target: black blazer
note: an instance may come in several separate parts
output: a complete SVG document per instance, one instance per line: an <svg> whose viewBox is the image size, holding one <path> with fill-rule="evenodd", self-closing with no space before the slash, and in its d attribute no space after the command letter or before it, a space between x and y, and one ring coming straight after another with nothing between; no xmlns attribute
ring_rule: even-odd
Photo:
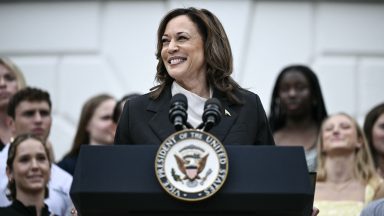
<svg viewBox="0 0 384 216"><path fill-rule="evenodd" d="M58 166L73 176L74 174L75 169L77 161L78 156L72 156L66 155L61 161L57 163Z"/></svg>
<svg viewBox="0 0 384 216"><path fill-rule="evenodd" d="M154 100L150 99L148 94L140 96L126 102L120 119L118 125L115 137L115 144L153 144L160 145L165 139L176 131L168 116L170 105L170 101L172 97L171 92L171 87L169 86L164 91L158 99ZM242 105L231 104L220 91L214 90L213 97L219 99L222 104L223 108L229 112L229 114L223 114L220 123L212 128L209 132L215 136L225 145L234 144L263 145L274 145L274 140L268 122L266 115L258 95L246 90L241 90L236 94L245 103Z"/></svg>
<svg viewBox="0 0 384 216"><path fill-rule="evenodd" d="M0 207L0 215L3 216L36 216L36 208L33 206L24 206L24 204L17 200L14 200L10 206L6 207ZM49 212L47 204L46 206L45 204L41 211L41 216L51 216L53 215Z"/></svg>

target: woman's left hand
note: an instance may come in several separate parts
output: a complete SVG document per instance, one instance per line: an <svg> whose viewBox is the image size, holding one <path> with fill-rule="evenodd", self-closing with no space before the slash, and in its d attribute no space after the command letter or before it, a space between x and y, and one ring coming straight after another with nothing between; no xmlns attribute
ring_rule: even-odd
<svg viewBox="0 0 384 216"><path fill-rule="evenodd" d="M319 213L319 209L315 207L314 206L312 212L311 216L317 216Z"/></svg>

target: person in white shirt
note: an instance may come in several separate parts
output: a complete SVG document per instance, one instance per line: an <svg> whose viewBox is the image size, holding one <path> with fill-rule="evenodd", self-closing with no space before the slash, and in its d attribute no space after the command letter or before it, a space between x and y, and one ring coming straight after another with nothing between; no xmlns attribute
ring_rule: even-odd
<svg viewBox="0 0 384 216"><path fill-rule="evenodd" d="M8 106L8 114L11 118L11 126L14 137L15 136L26 133L31 133L46 142L49 135L52 121L51 110L52 106L49 93L40 89L28 87L16 93L11 99ZM49 197L44 201L48 206L50 212L56 215L63 216L71 215L70 211L74 208L69 193L72 182L72 176L54 164L51 165L51 178L48 185L49 189ZM9 144L7 144L0 154L0 206L7 206L12 203L6 198L7 188L6 166Z"/></svg>
<svg viewBox="0 0 384 216"><path fill-rule="evenodd" d="M367 204L362 211L360 216L383 216L384 214L384 198L380 198L382 199L375 200Z"/></svg>

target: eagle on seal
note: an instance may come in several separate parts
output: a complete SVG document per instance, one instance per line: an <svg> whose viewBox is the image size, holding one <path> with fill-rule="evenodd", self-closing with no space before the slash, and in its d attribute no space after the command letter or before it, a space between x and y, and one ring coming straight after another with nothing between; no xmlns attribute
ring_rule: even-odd
<svg viewBox="0 0 384 216"><path fill-rule="evenodd" d="M179 170L186 176L182 179L184 180L188 179L189 181L193 181L197 179L202 179L199 175L204 169L206 165L207 159L209 155L210 154L208 154L201 158L199 154L187 155L182 158L175 154L175 158L177 162Z"/></svg>

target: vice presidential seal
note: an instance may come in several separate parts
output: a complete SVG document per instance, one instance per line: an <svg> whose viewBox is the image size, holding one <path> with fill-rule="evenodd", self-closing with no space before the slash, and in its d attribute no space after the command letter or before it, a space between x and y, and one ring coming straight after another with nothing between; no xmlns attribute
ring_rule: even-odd
<svg viewBox="0 0 384 216"><path fill-rule="evenodd" d="M226 179L228 171L228 157L225 148L217 138L209 133L198 130L189 129L177 132L168 137L161 145L157 153L155 161L155 169L158 180L166 192L178 199L189 201L196 201L205 199L216 193L222 186Z"/></svg>

